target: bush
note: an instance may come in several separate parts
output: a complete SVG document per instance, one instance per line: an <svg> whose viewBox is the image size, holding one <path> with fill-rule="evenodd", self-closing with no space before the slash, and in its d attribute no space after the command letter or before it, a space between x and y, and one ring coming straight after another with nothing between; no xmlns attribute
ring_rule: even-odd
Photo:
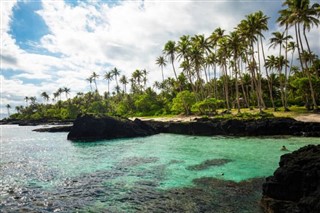
<svg viewBox="0 0 320 213"><path fill-rule="evenodd" d="M202 115L213 115L217 113L216 111L218 107L219 104L224 102L222 100L218 100L214 98L209 98L195 103L192 107L192 110L198 112Z"/></svg>
<svg viewBox="0 0 320 213"><path fill-rule="evenodd" d="M183 92L179 92L175 98L173 100L172 111L173 111L177 113L184 113L185 115L189 115L191 112L191 108L192 106L195 102L195 96L193 92L185 91L181 91Z"/></svg>

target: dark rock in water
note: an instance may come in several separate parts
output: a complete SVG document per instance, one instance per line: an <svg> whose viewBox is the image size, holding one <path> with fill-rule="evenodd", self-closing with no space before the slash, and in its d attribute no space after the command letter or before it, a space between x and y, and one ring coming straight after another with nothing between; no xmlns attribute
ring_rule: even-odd
<svg viewBox="0 0 320 213"><path fill-rule="evenodd" d="M229 159L210 159L205 161L200 164L196 165L188 166L187 169L190 170L198 171L207 169L211 167L220 166L221 166L227 163L231 162L231 160Z"/></svg>
<svg viewBox="0 0 320 213"><path fill-rule="evenodd" d="M275 171L273 176L268 177L263 185L263 197L261 201L261 205L265 210L265 212L288 212L311 213L320 213L320 145L309 145L298 150L292 153L281 156L279 165L280 167Z"/></svg>
<svg viewBox="0 0 320 213"><path fill-rule="evenodd" d="M315 137L320 136L320 123L308 123L300 122L290 118L267 118L255 120L243 120L231 119L227 120L215 119L202 119L190 122L174 122L146 121L142 121L138 119L132 121L128 119L117 119L110 117L106 117L98 118L93 116L86 115L80 116L75 120L74 125L68 136L68 140L94 140L120 138L126 138L152 135L158 133L169 133L189 135L209 136L216 135L241 136L259 136L282 135L310 136Z"/></svg>
<svg viewBox="0 0 320 213"><path fill-rule="evenodd" d="M35 129L32 131L39 132L69 132L71 130L72 126L56 126L52 127L44 128Z"/></svg>
<svg viewBox="0 0 320 213"><path fill-rule="evenodd" d="M93 116L87 115L83 115L85 116L80 116L75 120L72 128L68 135L68 140L87 141L100 140L105 139L126 138L148 136L158 133L154 128L145 123L138 119L132 121L128 119L117 119L107 116L99 118Z"/></svg>

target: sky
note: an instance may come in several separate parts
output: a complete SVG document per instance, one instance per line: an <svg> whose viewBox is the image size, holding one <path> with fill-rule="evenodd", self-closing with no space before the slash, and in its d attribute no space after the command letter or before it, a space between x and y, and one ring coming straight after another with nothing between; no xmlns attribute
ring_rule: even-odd
<svg viewBox="0 0 320 213"><path fill-rule="evenodd" d="M165 43L170 40L177 41L183 35L190 35L203 34L208 36L218 27L225 29L227 33L233 30L246 15L260 10L269 17L269 32L265 33L265 46L269 46L268 40L271 32L282 30L276 23L282 1L276 0L189 0L147 0L125 1L109 1L97 0L93 1L69 0L26 0L22 1L8 0L1 0L1 71L0 78L1 88L0 113L2 117L7 115L6 105L11 104L13 114L15 106L25 105L24 97L36 96L38 102L44 102L40 96L41 92L47 92L50 96L61 87L71 88L71 96L75 96L77 92L90 92L90 86L86 79L94 72L98 73L100 77L97 82L100 94L107 90L107 82L103 79L104 73L116 67L125 75L130 77L132 72L137 69L146 69L148 73L148 84L151 86L155 80L161 81L161 70L155 63L156 58L161 55ZM307 34L314 52L320 52L320 35L318 27ZM168 65L164 70L165 77L174 76L172 71ZM277 54L276 50L266 48L269 54ZM110 87L115 88L115 81Z"/></svg>

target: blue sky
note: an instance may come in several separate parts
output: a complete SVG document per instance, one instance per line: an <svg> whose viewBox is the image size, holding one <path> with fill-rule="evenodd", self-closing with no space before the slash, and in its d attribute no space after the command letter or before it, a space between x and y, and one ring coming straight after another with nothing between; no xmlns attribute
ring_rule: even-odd
<svg viewBox="0 0 320 213"><path fill-rule="evenodd" d="M123 74L130 76L135 69L147 69L149 73L149 85L162 77L159 67L155 63L155 58L161 54L163 46L168 40L178 40L181 35L188 34L202 34L209 35L217 26L230 31L248 14L260 10L270 17L269 24L270 32L266 33L266 47L271 31L282 30L274 23L278 16L277 12L281 9L281 2L277 0L215 1L138 1L42 1L38 0L28 1L3 0L1 4L1 104L0 108L2 114L6 114L5 104L9 104L13 107L25 104L23 100L25 96L36 96L41 103L40 93L45 91L50 95L60 87L70 87L73 95L79 92L85 92L90 90L89 85L85 80L94 71L102 76L106 72L115 67L119 68ZM315 51L320 53L319 29L310 32L308 36ZM102 77L98 81L100 92L107 91L107 85ZM169 67L165 69L165 77L173 75ZM276 54L275 50L270 49L268 54Z"/></svg>

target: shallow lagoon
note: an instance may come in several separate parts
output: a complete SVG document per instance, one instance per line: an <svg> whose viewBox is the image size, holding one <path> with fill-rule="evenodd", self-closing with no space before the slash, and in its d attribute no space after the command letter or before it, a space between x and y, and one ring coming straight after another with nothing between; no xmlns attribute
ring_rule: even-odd
<svg viewBox="0 0 320 213"><path fill-rule="evenodd" d="M147 212L186 211L197 212L201 211L216 212L255 212L259 211L258 200L261 194L261 183L264 177L271 175L278 165L280 155L287 153L279 150L284 144L291 152L308 144L320 144L320 138L276 137L204 137L167 134L161 134L145 138L123 139L90 143L75 143L66 140L67 133L39 133L30 131L36 127L1 126L0 197L0 211L14 212L18 211L63 212L77 211L84 212Z"/></svg>

